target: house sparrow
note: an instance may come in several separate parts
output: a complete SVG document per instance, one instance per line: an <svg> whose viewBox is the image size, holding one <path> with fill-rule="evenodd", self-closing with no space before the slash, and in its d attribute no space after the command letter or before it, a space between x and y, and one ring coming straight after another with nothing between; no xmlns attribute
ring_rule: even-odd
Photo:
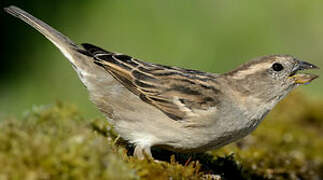
<svg viewBox="0 0 323 180"><path fill-rule="evenodd" d="M308 83L318 77L317 75L296 73L301 70L318 68L317 66L288 55L278 55L264 56L248 62L229 72L221 74L217 74L144 62L135 58L118 53L110 52L90 44L82 44L81 48L62 34L43 22L24 11L14 6L9 6L5 11L29 24L40 32L60 50L70 62L81 80L88 90L92 101L107 118L121 137L129 141L135 145L134 155L140 159L151 156L151 147L157 146L176 151L204 151L217 148L242 138L252 132L259 124L273 107L292 90L299 85Z"/></svg>

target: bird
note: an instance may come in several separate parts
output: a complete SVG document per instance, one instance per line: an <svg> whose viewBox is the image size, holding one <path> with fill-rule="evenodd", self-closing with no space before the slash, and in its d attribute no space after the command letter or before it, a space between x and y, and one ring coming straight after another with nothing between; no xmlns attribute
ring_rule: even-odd
<svg viewBox="0 0 323 180"><path fill-rule="evenodd" d="M108 51L89 43L77 44L64 35L42 21L21 9L15 6L10 6L3 9L8 13L20 19L37 30L56 46L69 61L81 81L88 90L90 99L103 114L121 137L135 146L133 155L139 159L152 158L151 147L158 147L178 152L202 152L218 148L238 140L250 134L262 121L278 102L284 98L287 94L300 85L309 83L319 76L308 73L301 73L302 70L319 69L317 66L289 55L271 55L259 57L249 61L228 72L220 73L213 73L146 62L124 54Z"/></svg>

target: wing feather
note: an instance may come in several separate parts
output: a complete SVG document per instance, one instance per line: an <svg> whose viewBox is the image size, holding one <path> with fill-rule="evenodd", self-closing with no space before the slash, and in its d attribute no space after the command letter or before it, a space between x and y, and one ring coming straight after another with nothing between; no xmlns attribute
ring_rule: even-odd
<svg viewBox="0 0 323 180"><path fill-rule="evenodd" d="M108 52L100 48L95 51L96 46L87 44L82 46L95 58L95 63L101 66L129 90L140 97L144 101L156 107L174 120L181 120L199 115L194 110L207 110L212 107L216 106L218 102L216 97L221 93L217 88L216 77L218 75L199 71L167 66L157 64L147 63L126 55Z"/></svg>

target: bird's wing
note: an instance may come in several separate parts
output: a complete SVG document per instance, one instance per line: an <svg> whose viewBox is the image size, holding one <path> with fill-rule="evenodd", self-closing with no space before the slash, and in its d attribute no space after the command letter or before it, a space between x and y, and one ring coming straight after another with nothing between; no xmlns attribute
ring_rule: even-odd
<svg viewBox="0 0 323 180"><path fill-rule="evenodd" d="M94 57L96 64L103 67L107 71L128 89L136 95L140 97L143 101L156 107L163 112L169 117L175 120L181 120L199 115L194 110L206 110L217 105L218 103L217 96L220 92L216 86L215 74L201 72L194 70L190 70L176 67L172 67L149 63L144 62L126 55L109 52L95 46L88 44L82 44L86 51L90 55Z"/></svg>

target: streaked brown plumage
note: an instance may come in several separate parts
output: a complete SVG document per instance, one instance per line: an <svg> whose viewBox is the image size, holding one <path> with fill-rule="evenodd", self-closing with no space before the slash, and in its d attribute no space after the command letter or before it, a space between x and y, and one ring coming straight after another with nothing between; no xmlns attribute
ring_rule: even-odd
<svg viewBox="0 0 323 180"><path fill-rule="evenodd" d="M179 120L194 116L192 109L198 109L205 110L217 104L216 96L220 94L220 90L216 88L217 84L215 79L218 75L199 71L148 63L144 62L126 55L117 54L106 51L89 44L82 44L88 54L96 60L93 62L102 67L133 93L138 96L144 101L158 108L172 119ZM178 100L174 101L172 97L178 97ZM172 78L172 82L168 80Z"/></svg>
<svg viewBox="0 0 323 180"><path fill-rule="evenodd" d="M114 127L121 137L136 145L134 155L141 159L146 156L151 157L151 146L159 146L177 151L203 151L220 147L243 137L252 132L274 106L293 89L301 84L309 83L317 77L316 75L296 73L300 70L317 68L316 66L287 55L279 55L265 56L251 61L229 72L221 74L215 74L175 67L166 66L144 62L126 55L110 52L90 44L82 44L83 48L78 46L65 36L43 22L17 7L11 6L4 10L24 21L36 29L57 46L64 55L71 63L83 84L87 87L92 101L107 118Z"/></svg>

